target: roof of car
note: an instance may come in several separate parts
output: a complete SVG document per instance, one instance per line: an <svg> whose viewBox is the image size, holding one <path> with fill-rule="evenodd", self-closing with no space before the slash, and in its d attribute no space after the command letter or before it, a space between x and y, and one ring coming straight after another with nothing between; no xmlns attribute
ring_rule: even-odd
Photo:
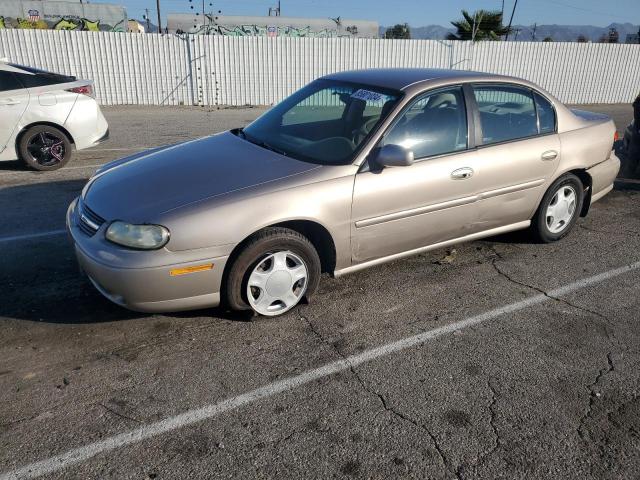
<svg viewBox="0 0 640 480"><path fill-rule="evenodd" d="M433 80L449 79L453 81L461 80L467 77L473 77L502 78L500 75L491 74L472 71L441 69L407 68L380 68L378 69L369 69L346 71L330 74L322 78L358 83L362 83L390 89L401 90L415 83L424 81Z"/></svg>

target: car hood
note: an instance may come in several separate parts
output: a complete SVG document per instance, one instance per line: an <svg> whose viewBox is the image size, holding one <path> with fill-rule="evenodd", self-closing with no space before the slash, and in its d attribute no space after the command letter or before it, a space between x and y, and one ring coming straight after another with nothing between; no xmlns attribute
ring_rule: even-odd
<svg viewBox="0 0 640 480"><path fill-rule="evenodd" d="M220 134L167 147L136 155L128 159L118 161L100 170L84 190L84 203L96 213L107 220L119 219L131 222L149 222L166 212L195 202L306 172L320 166L290 158L255 145L229 132Z"/></svg>

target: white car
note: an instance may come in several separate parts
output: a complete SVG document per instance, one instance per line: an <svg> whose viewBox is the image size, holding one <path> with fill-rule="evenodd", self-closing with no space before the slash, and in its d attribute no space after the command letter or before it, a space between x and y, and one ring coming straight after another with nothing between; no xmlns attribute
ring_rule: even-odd
<svg viewBox="0 0 640 480"><path fill-rule="evenodd" d="M71 158L74 148L78 150L91 147L108 138L108 125L95 99L93 82L89 80L78 80L74 77L52 73L41 70L0 61L0 160L12 160L21 159L30 167L37 170L55 170L67 164Z"/></svg>

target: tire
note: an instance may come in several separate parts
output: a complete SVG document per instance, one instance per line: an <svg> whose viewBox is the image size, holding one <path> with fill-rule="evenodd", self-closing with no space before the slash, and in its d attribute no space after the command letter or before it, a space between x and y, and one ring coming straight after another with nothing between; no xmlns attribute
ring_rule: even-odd
<svg viewBox="0 0 640 480"><path fill-rule="evenodd" d="M309 299L315 292L319 283L321 271L321 263L318 253L310 241L303 235L291 229L276 227L270 227L259 232L249 239L232 262L223 284L222 296L226 306L233 310L252 310L260 315L275 316L288 312L300 303L304 298ZM300 277L303 273L307 273L305 278ZM270 298L275 302L269 303Z"/></svg>
<svg viewBox="0 0 640 480"><path fill-rule="evenodd" d="M41 171L48 171L60 169L71 160L72 154L72 145L71 141L67 135L59 129L48 125L38 125L31 127L21 134L18 145L18 153L21 160L30 168Z"/></svg>
<svg viewBox="0 0 640 480"><path fill-rule="evenodd" d="M584 198L584 186L578 177L570 173L562 176L556 180L546 192L532 220L531 231L535 239L542 243L549 243L557 241L565 237L572 229L580 215ZM575 194L575 200L571 202L571 193ZM549 208L558 205L557 209ZM558 212L557 216L552 215L556 211Z"/></svg>

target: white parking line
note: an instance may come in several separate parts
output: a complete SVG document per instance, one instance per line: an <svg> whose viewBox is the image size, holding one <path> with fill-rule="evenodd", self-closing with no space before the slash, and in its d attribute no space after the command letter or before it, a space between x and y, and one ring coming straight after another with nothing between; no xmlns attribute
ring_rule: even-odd
<svg viewBox="0 0 640 480"><path fill-rule="evenodd" d="M138 147L134 147L112 148L94 148L86 150L86 153L97 152L103 151L104 152L115 151L113 152L124 151L130 151L141 150L139 151L155 148L157 147L147 146L140 146Z"/></svg>
<svg viewBox="0 0 640 480"><path fill-rule="evenodd" d="M30 170L25 170L7 171L0 173L0 178L6 177L10 175L30 175L34 177L40 177L49 176L66 172L70 170L82 169L91 168L96 168L105 164L101 164L81 165L66 167L56 170L43 172L39 172Z"/></svg>
<svg viewBox="0 0 640 480"><path fill-rule="evenodd" d="M64 228L59 230L55 230L37 233L18 235L14 236L0 237L0 243L11 242L15 241L26 240L44 237L64 234L66 231Z"/></svg>
<svg viewBox="0 0 640 480"><path fill-rule="evenodd" d="M1 172L0 178L7 175L23 174L48 175L58 173L64 173L65 171L88 168L96 168L105 165L104 164L84 165L78 165L66 166L58 170L46 172L38 172L30 170L22 170ZM93 149L82 151L82 153L103 152L129 152L131 151L136 152L151 149L157 147L146 147L141 147L122 148L100 149ZM110 160L104 163L108 163Z"/></svg>
<svg viewBox="0 0 640 480"><path fill-rule="evenodd" d="M62 169L54 171L57 172L63 173L64 171L88 168L96 168L100 167L104 165L104 163L102 164L82 165L67 167Z"/></svg>
<svg viewBox="0 0 640 480"><path fill-rule="evenodd" d="M33 478L60 470L98 455L125 446L137 443L158 435L200 422L246 405L304 385L314 381L371 361L399 352L452 332L475 326L503 315L516 312L566 294L580 290L588 286L600 283L618 276L640 268L640 261L632 264L577 281L549 291L547 295L539 294L511 304L447 325L412 336L356 354L289 378L269 384L238 396L183 413L145 426L92 443L0 475L0 480L11 480L23 478Z"/></svg>

